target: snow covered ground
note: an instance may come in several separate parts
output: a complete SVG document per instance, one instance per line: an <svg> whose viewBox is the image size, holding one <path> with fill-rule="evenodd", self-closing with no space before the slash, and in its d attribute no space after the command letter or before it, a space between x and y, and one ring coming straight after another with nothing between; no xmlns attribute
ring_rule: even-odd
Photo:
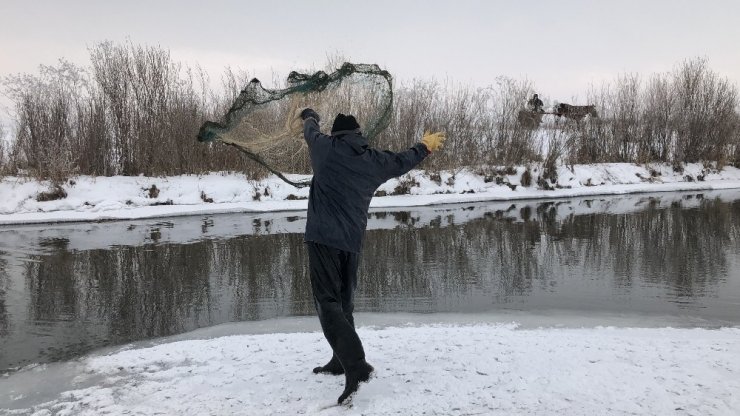
<svg viewBox="0 0 740 416"><path fill-rule="evenodd" d="M461 323L424 323L378 327L366 326L359 329L369 360L376 367L376 376L359 390L349 406L333 406L343 387L343 377L313 374L310 368L329 359L329 349L320 332L253 333L197 339L171 340L154 345L129 347L85 357L74 363L42 365L0 379L0 413L44 415L154 414L269 415L392 415L531 415L735 415L740 405L740 328L702 329L695 328L563 327L522 327L512 323L475 322L463 319ZM46 382L56 391L42 400L34 394ZM64 377L54 372L54 365L74 366L76 370L63 369Z"/></svg>
<svg viewBox="0 0 740 416"><path fill-rule="evenodd" d="M44 202L37 202L38 194L49 191L50 185L23 178L7 177L0 180L0 224L34 223L163 217L183 215L237 212L304 211L309 188L296 189L273 176L258 182L248 180L240 174L214 174L209 175L168 177L77 177L63 184L66 198ZM482 174L468 171L444 172L434 179L420 171L413 171L401 178L389 181L378 190L385 195L374 198L371 206L377 208L417 206L467 202L543 198L563 198L579 196L649 192L740 188L740 169L726 167L721 171L706 169L700 164L688 164L681 173L674 172L669 165L597 164L558 168L558 181L552 190L538 189L537 182L543 170L537 166L529 168L532 178L530 186L522 186L522 177L526 167L519 167L510 174L489 170ZM410 188L408 193L396 196L398 185L406 183Z"/></svg>

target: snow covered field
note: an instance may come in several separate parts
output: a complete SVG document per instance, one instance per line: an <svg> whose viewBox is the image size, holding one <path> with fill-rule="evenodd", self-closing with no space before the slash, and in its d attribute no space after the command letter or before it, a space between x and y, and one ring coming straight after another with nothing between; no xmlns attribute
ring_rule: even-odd
<svg viewBox="0 0 740 416"><path fill-rule="evenodd" d="M49 184L15 177L6 177L0 181L0 225L6 224L129 219L234 212L302 211L306 209L308 188L297 189L272 176L260 182L249 181L239 174L212 174L200 176L185 176L161 178L147 177L77 177L64 184L66 198L39 203L36 199L40 193L49 191ZM467 202L543 198L563 198L579 196L651 192L740 188L740 169L726 167L721 171L705 169L701 164L687 164L681 173L674 172L669 165L598 164L594 165L576 165L571 169L563 166L558 169L558 181L553 190L537 189L536 183L543 170L535 166L530 170L532 178L530 186L522 186L522 176L526 169L519 166L513 174L504 173L483 175L465 171L455 173L443 172L435 180L419 171L413 171L404 177L388 181L378 190L387 195L374 198L371 207L380 208L414 206ZM394 195L401 182L410 186L408 194Z"/></svg>
<svg viewBox="0 0 740 416"><path fill-rule="evenodd" d="M513 324L471 322L455 324L442 323L359 328L370 361L378 374L360 389L349 406L333 406L343 387L343 376L314 375L310 369L330 357L328 347L320 332L259 333L165 342L154 346L125 347L102 355L92 355L74 363L77 369L71 382L54 377L53 365L38 366L0 380L0 408L6 407L5 414L68 415L127 414L306 415L508 415L517 414L558 415L735 415L740 403L740 328L704 329L678 328L571 327L525 328ZM45 382L59 391L40 404L32 392Z"/></svg>

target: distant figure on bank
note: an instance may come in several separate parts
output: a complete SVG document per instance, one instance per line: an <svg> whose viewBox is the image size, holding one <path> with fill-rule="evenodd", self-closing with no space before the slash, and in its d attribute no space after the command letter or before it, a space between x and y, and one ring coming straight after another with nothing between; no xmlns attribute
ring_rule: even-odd
<svg viewBox="0 0 740 416"><path fill-rule="evenodd" d="M366 362L364 349L354 327L353 313L359 256L366 227L370 202L377 188L387 180L407 173L434 151L440 150L446 136L442 133L426 133L421 141L406 151L397 153L370 148L354 116L339 113L334 120L330 135L322 134L319 127L320 116L313 110L307 107L299 114L304 123L304 138L308 144L313 174L309 193L305 243L308 252L310 277L315 305L323 332L333 351L333 356L326 365L314 368L313 372L345 376L345 389L337 401L340 405L359 388L359 383L368 381L374 368Z"/></svg>
<svg viewBox="0 0 740 416"><path fill-rule="evenodd" d="M532 98L528 101L528 106L531 111L542 113L543 112L543 101L538 98L538 94L534 94Z"/></svg>

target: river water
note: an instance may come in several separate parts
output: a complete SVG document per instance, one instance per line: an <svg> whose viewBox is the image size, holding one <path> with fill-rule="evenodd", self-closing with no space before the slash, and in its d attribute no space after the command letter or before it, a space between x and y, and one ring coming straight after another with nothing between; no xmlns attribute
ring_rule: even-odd
<svg viewBox="0 0 740 416"><path fill-rule="evenodd" d="M646 324L665 315L686 326L740 325L740 191L724 191L603 197L562 200L477 203L371 212L362 258L355 311L369 313L452 313L472 314L509 311L586 316L597 314L628 315L643 317ZM305 221L304 211L264 214L236 214L109 222L0 227L0 374L31 364L71 359L97 348L181 333L226 322L255 321L314 314L302 237Z"/></svg>

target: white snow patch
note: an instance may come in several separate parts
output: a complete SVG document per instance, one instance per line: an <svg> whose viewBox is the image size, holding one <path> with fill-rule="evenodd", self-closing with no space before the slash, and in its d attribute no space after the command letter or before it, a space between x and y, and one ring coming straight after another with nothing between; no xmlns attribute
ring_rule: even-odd
<svg viewBox="0 0 740 416"><path fill-rule="evenodd" d="M580 415L734 415L740 406L740 328L706 329L648 328L519 328L514 324L477 324L467 325L432 324L382 328L364 327L359 329L370 362L377 368L375 377L361 387L349 406L332 406L343 388L343 377L313 375L310 368L329 359L329 348L320 332L223 336L211 339L170 342L146 348L124 349L107 355L84 358L85 376L52 401L20 409L12 405L23 392L10 391L7 414L64 414L86 415L109 414L234 414L238 415L307 414L336 415L468 415L557 414ZM13 378L23 376L15 373L3 381L12 387ZM87 384L85 378L98 380Z"/></svg>
<svg viewBox="0 0 740 416"><path fill-rule="evenodd" d="M174 177L76 177L62 185L68 196L61 200L38 202L35 197L49 189L49 183L8 176L0 181L0 224L37 223L131 219L236 212L303 211L307 206L308 188L295 188L273 176L261 181L250 181L244 175L215 173L206 175L186 175ZM483 169L477 173L466 170L441 173L438 181L421 171L413 171L402 177L388 181L378 189L388 196L372 198L371 208L401 207L488 201L542 198L565 198L581 196L651 192L709 190L740 188L740 169L725 167L722 171L706 168L701 164L687 164L682 172L674 172L669 165L639 165L623 163L559 166L557 183L552 184L553 190L537 189L537 180L543 173L543 166L535 164L528 167L533 176L531 187L521 187L521 177L527 167L516 167L514 174L501 173L501 169ZM419 183L404 195L393 195L401 181ZM149 190L153 185L160 191L156 197L150 197ZM306 177L293 175L294 179Z"/></svg>

